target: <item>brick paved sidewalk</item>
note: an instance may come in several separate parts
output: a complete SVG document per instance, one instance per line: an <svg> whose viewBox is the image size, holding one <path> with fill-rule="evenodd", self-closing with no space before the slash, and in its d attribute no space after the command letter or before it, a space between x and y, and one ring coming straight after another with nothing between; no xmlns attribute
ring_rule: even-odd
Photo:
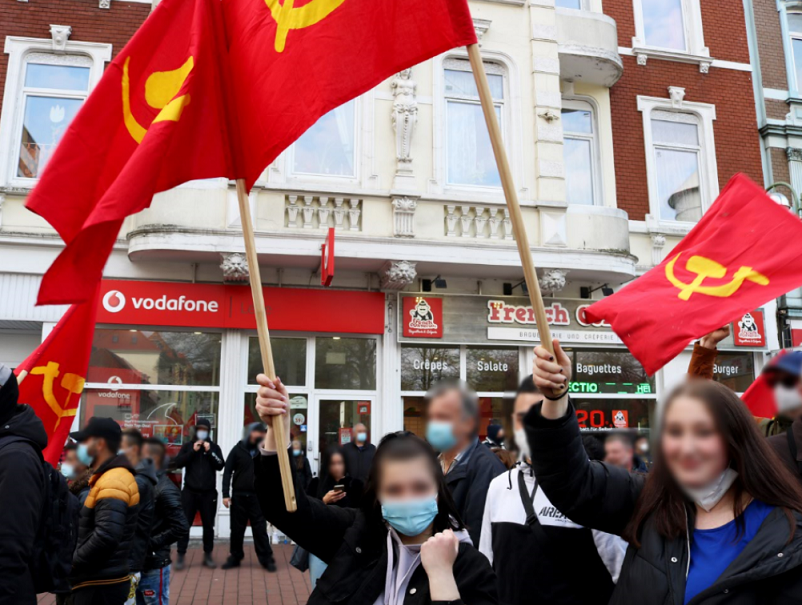
<svg viewBox="0 0 802 605"><path fill-rule="evenodd" d="M308 573L302 573L289 566L293 545L273 545L278 571L270 574L260 566L256 558L252 544L245 544L245 558L240 567L226 571L220 569L227 553L227 543L215 543L215 560L219 567L213 571L202 566L202 551L200 547L190 548L187 554L187 567L182 571L172 573L170 605L305 605L311 589ZM51 595L41 595L38 601L40 605L53 605L56 599Z"/></svg>

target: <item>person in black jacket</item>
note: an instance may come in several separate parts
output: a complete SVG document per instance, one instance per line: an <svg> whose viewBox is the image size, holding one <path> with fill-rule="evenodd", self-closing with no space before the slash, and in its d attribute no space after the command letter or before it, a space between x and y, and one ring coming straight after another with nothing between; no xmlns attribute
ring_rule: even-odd
<svg viewBox="0 0 802 605"><path fill-rule="evenodd" d="M17 379L7 366L0 364L0 605L32 605L36 603L36 592L31 571L35 538L40 524L45 485L45 478L41 452L46 447L48 438L42 423L31 408L26 405L18 405L18 392Z"/></svg>
<svg viewBox="0 0 802 605"><path fill-rule="evenodd" d="M75 605L120 605L126 601L130 591L130 579L129 556L137 524L139 493L132 466L125 456L116 454L121 444L121 428L112 418L91 417L84 429L69 435L79 443L78 455L85 465L95 469L90 482L90 491L80 512L77 544L70 577Z"/></svg>
<svg viewBox="0 0 802 605"><path fill-rule="evenodd" d="M440 454L440 459L446 481L461 517L465 522L474 545L478 547L480 538L485 502L490 483L494 478L507 470L498 457L480 443L477 435L479 427L479 405L475 393L458 382L444 381L431 389L427 395L427 440Z"/></svg>
<svg viewBox="0 0 802 605"><path fill-rule="evenodd" d="M732 391L712 381L691 380L676 387L665 400L653 466L648 475L589 460L583 449L574 408L567 398L572 363L555 339L553 355L540 345L535 350L534 379L547 399L528 412L525 422L533 467L543 489L554 505L572 520L583 525L624 536L630 544L610 605L668 603L691 605L783 605L802 601L802 488L764 440L748 410Z"/></svg>
<svg viewBox="0 0 802 605"><path fill-rule="evenodd" d="M214 523L217 507L216 473L224 468L225 463L220 446L210 440L211 425L208 419L200 418L196 421L194 440L184 443L170 465L175 469L186 468L182 495L182 501L188 524L192 526L196 513L200 512L203 531L204 566L214 569L216 565L212 557L214 542ZM189 540L189 535L178 541L177 552L176 570L182 570L185 566L185 556Z"/></svg>
<svg viewBox="0 0 802 605"><path fill-rule="evenodd" d="M239 567L244 556L243 544L246 527L250 520L257 557L261 565L270 572L276 572L275 561L266 528L266 522L256 498L254 487L254 459L258 453L257 449L265 434L265 427L261 422L255 422L245 427L243 439L234 446L227 457L223 479L223 504L231 510L230 523L231 531L229 556L222 569Z"/></svg>
<svg viewBox="0 0 802 605"><path fill-rule="evenodd" d="M293 472L295 484L305 491L313 479L310 463L303 449L301 442L297 439L292 441L291 454L291 464Z"/></svg>
<svg viewBox="0 0 802 605"><path fill-rule="evenodd" d="M353 426L352 431L352 441L343 446L343 451L350 476L364 484L367 480L368 472L371 466L376 449L375 445L369 442L367 426L360 422Z"/></svg>
<svg viewBox="0 0 802 605"><path fill-rule="evenodd" d="M265 517L301 546L329 565L309 597L308 605L355 604L428 605L432 603L448 604L489 605L497 603L495 576L486 558L472 546L444 481L442 471L431 447L412 433L394 433L384 437L378 447L360 509L327 506L296 487L297 512L289 513L285 507L273 433L270 428L256 464L256 489ZM266 424L275 415L286 415L289 410L289 396L283 384L259 374L256 410Z"/></svg>
<svg viewBox="0 0 802 605"><path fill-rule="evenodd" d="M143 436L136 428L124 429L122 436L122 449L128 460L134 468L136 481L139 492L139 500L137 516L137 525L129 556L129 569L132 575L131 581L132 585L131 595L135 595L142 573L154 522L155 503L154 492L158 480L152 460L142 457ZM132 603L134 598L128 598Z"/></svg>
<svg viewBox="0 0 802 605"><path fill-rule="evenodd" d="M141 579L137 591L137 605L167 605L169 601L170 574L171 570L170 548L172 544L188 535L189 527L181 502L181 492L167 475L164 465L166 452L165 444L157 438L149 438L144 441L143 457L152 460L157 473L158 480L154 492L155 505L154 514L154 524L149 543Z"/></svg>

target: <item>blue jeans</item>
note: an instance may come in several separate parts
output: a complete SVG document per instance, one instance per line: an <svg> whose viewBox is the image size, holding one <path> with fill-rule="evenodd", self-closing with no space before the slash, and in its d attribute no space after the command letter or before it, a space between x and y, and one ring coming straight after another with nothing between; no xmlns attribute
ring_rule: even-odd
<svg viewBox="0 0 802 605"><path fill-rule="evenodd" d="M136 592L136 599L137 605L169 605L169 591L171 566L168 565L160 569L156 569L142 572L141 579Z"/></svg>

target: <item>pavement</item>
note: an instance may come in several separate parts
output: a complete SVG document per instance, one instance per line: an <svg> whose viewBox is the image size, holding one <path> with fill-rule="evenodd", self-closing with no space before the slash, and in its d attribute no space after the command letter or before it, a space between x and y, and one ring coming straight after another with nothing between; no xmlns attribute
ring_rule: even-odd
<svg viewBox="0 0 802 605"><path fill-rule="evenodd" d="M302 573L289 565L293 549L291 544L273 545L277 568L277 573L269 573L259 565L252 544L245 544L245 558L240 567L225 571L220 568L227 555L227 543L216 543L214 557L218 567L213 570L201 566L203 554L199 545L188 550L186 560L188 564L184 571L172 571L170 605L302 605L307 602L311 587L308 573ZM55 605L54 595L40 595L38 603L42 605Z"/></svg>

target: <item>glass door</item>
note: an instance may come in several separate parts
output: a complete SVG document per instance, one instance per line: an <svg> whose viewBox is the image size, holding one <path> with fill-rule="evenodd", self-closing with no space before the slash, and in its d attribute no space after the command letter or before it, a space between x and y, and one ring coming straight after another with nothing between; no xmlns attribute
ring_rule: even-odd
<svg viewBox="0 0 802 605"><path fill-rule="evenodd" d="M314 409L311 416L317 420L314 427L310 426L310 437L314 448L313 457L318 466L322 455L331 446L343 446L348 443L354 438L352 428L358 423L364 424L367 429L369 441L374 442L371 425L372 414L375 401L374 396L350 395L339 397L334 395L326 394L316 396Z"/></svg>

